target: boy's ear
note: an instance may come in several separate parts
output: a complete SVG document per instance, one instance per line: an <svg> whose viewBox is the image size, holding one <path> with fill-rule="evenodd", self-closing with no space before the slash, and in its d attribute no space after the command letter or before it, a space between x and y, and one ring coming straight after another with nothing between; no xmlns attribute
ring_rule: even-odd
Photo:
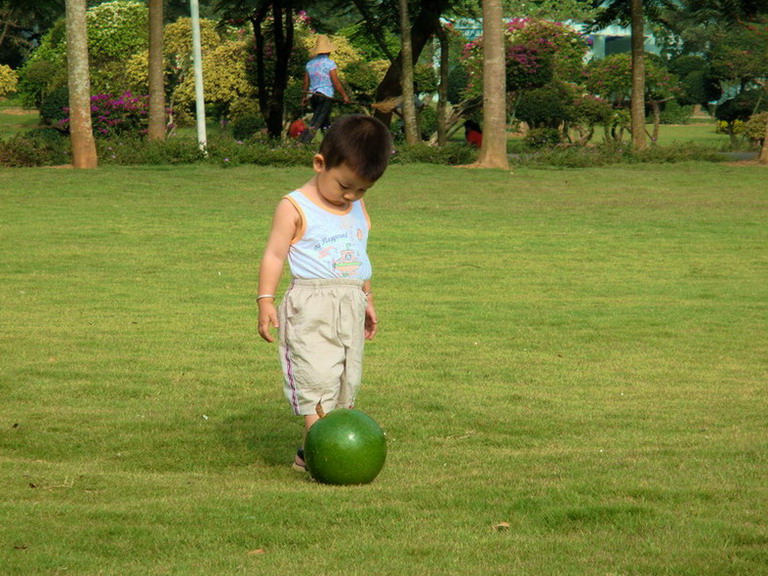
<svg viewBox="0 0 768 576"><path fill-rule="evenodd" d="M318 173L323 171L325 168L325 160L322 154L314 154L313 161L313 167L314 171Z"/></svg>

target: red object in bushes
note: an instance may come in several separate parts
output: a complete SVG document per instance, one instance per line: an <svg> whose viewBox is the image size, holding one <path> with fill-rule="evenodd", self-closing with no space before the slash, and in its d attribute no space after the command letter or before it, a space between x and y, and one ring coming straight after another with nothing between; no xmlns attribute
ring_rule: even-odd
<svg viewBox="0 0 768 576"><path fill-rule="evenodd" d="M290 125L289 129L288 134L290 138L295 139L299 137L302 133L308 129L307 124L300 118L293 121Z"/></svg>
<svg viewBox="0 0 768 576"><path fill-rule="evenodd" d="M482 144L482 130L478 123L471 120L467 120L464 125L465 131L465 139L468 144L475 147L480 148Z"/></svg>
<svg viewBox="0 0 768 576"><path fill-rule="evenodd" d="M478 132L474 130L468 130L466 136L466 142L475 147L480 148L482 144L482 133Z"/></svg>

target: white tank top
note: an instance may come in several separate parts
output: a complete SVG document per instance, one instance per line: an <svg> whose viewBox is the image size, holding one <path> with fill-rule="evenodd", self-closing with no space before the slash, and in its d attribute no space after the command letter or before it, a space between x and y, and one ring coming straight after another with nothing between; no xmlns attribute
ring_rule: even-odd
<svg viewBox="0 0 768 576"><path fill-rule="evenodd" d="M288 260L293 277L304 279L321 279L350 278L364 280L371 279L372 267L367 254L367 243L370 226L370 221L362 199L353 203L345 210L334 210L320 206L297 190L285 196L298 211L301 217L300 228L289 249Z"/></svg>

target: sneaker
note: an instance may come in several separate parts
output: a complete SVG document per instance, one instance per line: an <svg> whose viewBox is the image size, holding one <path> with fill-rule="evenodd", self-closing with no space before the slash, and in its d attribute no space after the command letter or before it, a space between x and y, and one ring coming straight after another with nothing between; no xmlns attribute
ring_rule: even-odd
<svg viewBox="0 0 768 576"><path fill-rule="evenodd" d="M307 472L306 465L304 459L304 453L303 448L299 448L297 451L292 468L294 471L301 472Z"/></svg>

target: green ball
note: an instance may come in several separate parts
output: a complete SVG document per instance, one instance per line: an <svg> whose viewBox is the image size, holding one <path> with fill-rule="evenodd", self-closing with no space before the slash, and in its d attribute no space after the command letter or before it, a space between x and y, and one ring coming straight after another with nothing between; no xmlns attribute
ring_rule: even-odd
<svg viewBox="0 0 768 576"><path fill-rule="evenodd" d="M321 483L338 485L367 484L374 480L384 466L387 450L385 435L379 425L371 418L359 410L351 409L338 409L326 415L315 423L308 432L304 444L304 454L306 466L312 478Z"/></svg>

